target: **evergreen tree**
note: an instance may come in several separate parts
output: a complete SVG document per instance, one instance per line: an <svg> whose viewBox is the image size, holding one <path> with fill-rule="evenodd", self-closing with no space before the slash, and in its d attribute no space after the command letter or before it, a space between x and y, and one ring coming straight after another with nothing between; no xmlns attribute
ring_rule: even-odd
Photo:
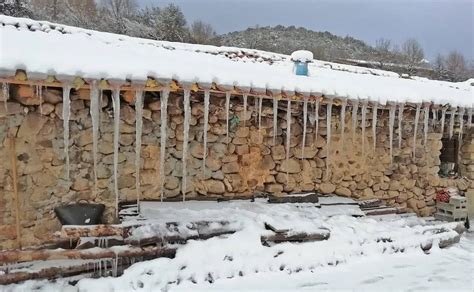
<svg viewBox="0 0 474 292"><path fill-rule="evenodd" d="M186 21L184 15L178 5L170 4L162 9L157 22L157 29L160 39L169 41L184 42L190 39L188 30L186 26Z"/></svg>

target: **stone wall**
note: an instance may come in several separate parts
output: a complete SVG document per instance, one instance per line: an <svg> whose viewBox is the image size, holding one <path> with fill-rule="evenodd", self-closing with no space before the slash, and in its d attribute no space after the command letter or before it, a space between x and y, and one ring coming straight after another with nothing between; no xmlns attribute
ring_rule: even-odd
<svg viewBox="0 0 474 292"><path fill-rule="evenodd" d="M232 121L228 139L226 133L225 96L212 94L210 107L206 171L202 169L204 108L202 93L193 93L188 164L188 183L187 198L248 197L257 192L266 192L278 195L292 192L315 191L362 199L378 198L393 206L404 207L426 217L434 212L434 198L437 187L454 186L463 191L474 188L474 138L471 132L466 135L462 149L461 169L466 178L458 179L443 179L438 176L440 150L442 146L440 128L430 123L427 145L423 145L423 118L421 114L416 143L416 156L412 157L414 111L406 109L404 117L401 148L398 148L398 126L394 130L393 163L390 163L388 110L379 110L378 115L376 148L373 148L371 109L367 115L367 126L363 144L360 123L360 109L356 132L353 136L349 106L346 115L344 144L341 137L340 106L333 106L331 147L327 143L326 106L321 106L318 135L315 134L313 107L309 106L309 119L304 154L302 158L302 103L293 102L291 123L290 158L286 160L285 142L287 125L286 114L286 101L280 101L276 141L273 145L273 112L271 100L264 100L260 132L256 102L249 96L248 115L244 116L242 96L232 96L230 114ZM98 193L94 192L92 148L92 127L88 90L73 91L71 95L71 111L69 153L71 164L70 180L66 179L62 113L62 91L58 89L43 89L42 107L33 87L11 85L7 110L0 106L0 193L0 248L13 247L16 238L10 157L7 137L15 137L18 166L22 237L23 246L51 239L53 232L61 228L52 210L56 206L83 199L106 204L107 208L104 220L110 222L114 221L113 169L113 116L110 92L104 91L100 121L98 176ZM159 199L159 191L160 113L159 93L146 92L144 110L140 178L142 199ZM182 93L171 93L168 110L169 116L167 148L165 166L165 198L179 200L182 172L183 112ZM120 200L135 200L135 109L130 103L132 94L127 93L122 96L120 135L119 180ZM329 160L329 172L326 165Z"/></svg>

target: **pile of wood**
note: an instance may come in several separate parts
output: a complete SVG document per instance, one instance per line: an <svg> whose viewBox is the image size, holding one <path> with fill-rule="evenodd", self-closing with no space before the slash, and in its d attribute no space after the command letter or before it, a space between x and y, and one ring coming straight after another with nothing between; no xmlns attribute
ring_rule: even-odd
<svg viewBox="0 0 474 292"><path fill-rule="evenodd" d="M148 223L125 225L99 225L77 226L63 226L59 238L52 242L46 243L40 246L27 249L19 249L0 251L0 284L5 285L33 279L51 279L81 275L96 277L107 275L114 276L120 275L122 271L135 262L163 257L174 258L177 249L169 245L177 243L186 243L189 239L201 240L236 232L235 225L225 221L200 221L181 224L174 222L152 224ZM68 264L62 267L58 267L53 264L49 265L49 261L57 261L60 260L68 260ZM38 261L43 261L40 269L33 268Z"/></svg>

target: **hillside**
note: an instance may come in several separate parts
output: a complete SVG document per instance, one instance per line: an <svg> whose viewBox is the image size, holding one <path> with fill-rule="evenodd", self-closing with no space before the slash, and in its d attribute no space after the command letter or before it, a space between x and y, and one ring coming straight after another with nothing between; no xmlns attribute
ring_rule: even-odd
<svg viewBox="0 0 474 292"><path fill-rule="evenodd" d="M337 36L328 32L319 32L306 29L301 27L297 28L293 26L286 27L279 25L274 27L263 27L249 28L243 31L238 31L225 34L218 37L221 45L241 47L257 49L286 54L290 54L296 50L305 49L313 52L316 59L332 61L343 59L351 59L371 61L377 61L390 60L391 63L404 64L403 55L391 52L382 52L362 41L349 36L343 37Z"/></svg>

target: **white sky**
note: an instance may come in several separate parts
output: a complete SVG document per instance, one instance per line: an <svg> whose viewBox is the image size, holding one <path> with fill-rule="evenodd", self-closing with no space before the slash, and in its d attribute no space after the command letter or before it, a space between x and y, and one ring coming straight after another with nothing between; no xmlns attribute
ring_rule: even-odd
<svg viewBox="0 0 474 292"><path fill-rule="evenodd" d="M140 4L144 6L148 5L163 6L171 2L178 4L182 9L189 22L199 19L212 24L218 33L242 30L255 25L266 26L273 26L279 24L287 26L292 25L301 26L318 31L328 31L334 34L342 36L348 35L361 39L370 44L374 44L375 40L381 37L391 39L393 43L401 44L405 39L413 37L419 40L423 47L428 58L433 59L438 52L445 54L452 50L457 50L464 54L468 59L474 59L474 0L363 0L238 0L138 0Z"/></svg>

